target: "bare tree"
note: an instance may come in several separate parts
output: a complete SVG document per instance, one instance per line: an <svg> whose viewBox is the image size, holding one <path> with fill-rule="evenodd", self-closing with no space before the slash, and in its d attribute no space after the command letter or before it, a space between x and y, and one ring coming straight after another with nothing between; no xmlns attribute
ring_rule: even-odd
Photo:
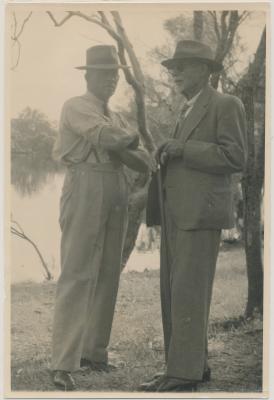
<svg viewBox="0 0 274 400"><path fill-rule="evenodd" d="M229 53L233 48L234 41L237 30L240 24L248 17L249 14L246 10L241 13L237 10L233 11L223 11L219 13L215 11L208 11L208 14L211 16L216 37L217 44L215 56L215 60L222 64ZM211 79L211 84L214 88L218 87L220 77L220 73L214 73Z"/></svg>
<svg viewBox="0 0 274 400"><path fill-rule="evenodd" d="M47 264L42 255L38 247L30 237L25 233L23 229L17 221L11 220L11 233L22 239L23 239L30 243L33 247L38 255L46 274L46 279L50 281L53 277L51 273L48 268Z"/></svg>
<svg viewBox="0 0 274 400"><path fill-rule="evenodd" d="M258 132L259 145L256 146L255 127L255 105L258 101L262 103L264 111L265 88L265 59L266 37L266 30L264 29L254 60L250 65L246 74L240 81L238 85L238 93L241 97L245 106L247 117L248 147L248 161L246 171L242 181L242 186L244 198L245 247L247 267L248 285L248 299L245 314L246 317L252 317L256 312L263 313L263 272L262 249L261 210L262 193L264 178L264 143L265 131L264 112L262 114Z"/></svg>
<svg viewBox="0 0 274 400"><path fill-rule="evenodd" d="M195 40L201 41L200 40L202 39L203 29L204 18L203 17L203 11L194 11L193 14L193 31Z"/></svg>
<svg viewBox="0 0 274 400"><path fill-rule="evenodd" d="M24 30L27 23L31 17L32 16L32 12L30 12L20 25L17 20L16 14L14 11L12 14L13 21L12 26L12 31L11 38L13 45L17 47L17 53L16 60L12 67L11 68L13 71L18 65L20 60L21 52L21 43L19 39L23 33Z"/></svg>

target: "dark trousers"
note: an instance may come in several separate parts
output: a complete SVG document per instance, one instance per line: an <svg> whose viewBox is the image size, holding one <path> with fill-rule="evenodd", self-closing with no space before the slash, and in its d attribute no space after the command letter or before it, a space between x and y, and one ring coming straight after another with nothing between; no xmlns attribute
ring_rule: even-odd
<svg viewBox="0 0 274 400"><path fill-rule="evenodd" d="M220 240L220 230L179 230L171 216L166 206L166 236L162 231L161 250L161 263L160 270L162 317L164 334L165 352L168 376L191 380L201 380L207 361L207 331L213 283Z"/></svg>

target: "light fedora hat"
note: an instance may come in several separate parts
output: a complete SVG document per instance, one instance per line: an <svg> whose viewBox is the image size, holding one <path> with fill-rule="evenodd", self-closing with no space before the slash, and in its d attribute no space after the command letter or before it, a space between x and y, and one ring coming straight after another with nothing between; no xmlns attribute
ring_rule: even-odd
<svg viewBox="0 0 274 400"><path fill-rule="evenodd" d="M219 62L215 61L213 53L210 47L202 42L191 40L180 40L177 44L173 57L165 60L160 63L168 69L172 69L182 63L186 60L196 60L207 64L210 68L211 72L218 72L223 69L223 65Z"/></svg>
<svg viewBox="0 0 274 400"><path fill-rule="evenodd" d="M99 45L88 48L86 52L86 65L77 67L74 68L82 70L95 69L108 70L113 69L124 68L128 68L128 66L119 64L118 55L115 46L111 45Z"/></svg>

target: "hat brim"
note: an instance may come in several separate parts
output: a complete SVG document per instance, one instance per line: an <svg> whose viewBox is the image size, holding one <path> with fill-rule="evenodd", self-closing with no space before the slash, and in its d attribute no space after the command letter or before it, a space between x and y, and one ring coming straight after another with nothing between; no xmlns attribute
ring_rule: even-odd
<svg viewBox="0 0 274 400"><path fill-rule="evenodd" d="M197 61L202 63L206 63L210 68L211 72L219 72L223 69L223 65L214 60L198 57L185 57L181 58L174 58L165 60L160 63L168 69L172 69L187 60L193 61Z"/></svg>
<svg viewBox="0 0 274 400"><path fill-rule="evenodd" d="M124 69L128 69L129 67L125 65L117 64L95 64L91 65L88 65L76 67L74 68L81 70L99 70L97 69L104 70L109 70Z"/></svg>

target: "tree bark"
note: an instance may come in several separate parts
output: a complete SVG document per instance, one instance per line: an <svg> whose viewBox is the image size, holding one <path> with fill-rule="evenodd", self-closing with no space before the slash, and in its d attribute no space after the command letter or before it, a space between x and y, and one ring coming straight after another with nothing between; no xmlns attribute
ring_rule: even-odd
<svg viewBox="0 0 274 400"><path fill-rule="evenodd" d="M260 91L261 96L262 87L260 76L262 68L265 64L265 48L266 32L264 31L256 53L254 61L250 66L246 76L240 83L241 96L246 109L248 141L248 159L246 171L242 182L242 186L244 198L244 233L248 283L248 298L245 313L245 317L250 318L258 312L263 314L263 271L262 248L261 211L261 206L264 166L264 146L263 148L264 139L262 139L256 156L255 146L254 105ZM264 121L263 121L260 135L264 135ZM265 74L263 70L263 83Z"/></svg>
<svg viewBox="0 0 274 400"><path fill-rule="evenodd" d="M133 251L138 234L140 226L142 219L143 211L146 203L147 193L147 185L142 189L138 190L135 194L132 194L130 198L129 209L129 216L127 232L123 251L122 264L122 269L124 269L132 251Z"/></svg>
<svg viewBox="0 0 274 400"><path fill-rule="evenodd" d="M244 237L246 258L248 285L248 298L245 313L246 318L252 317L255 311L263 312L263 274L261 236L261 186L257 178L255 162L254 124L254 97L252 88L245 88L243 98L245 106L247 117L248 147L249 148L247 169L244 177L242 181L242 186L244 202Z"/></svg>

